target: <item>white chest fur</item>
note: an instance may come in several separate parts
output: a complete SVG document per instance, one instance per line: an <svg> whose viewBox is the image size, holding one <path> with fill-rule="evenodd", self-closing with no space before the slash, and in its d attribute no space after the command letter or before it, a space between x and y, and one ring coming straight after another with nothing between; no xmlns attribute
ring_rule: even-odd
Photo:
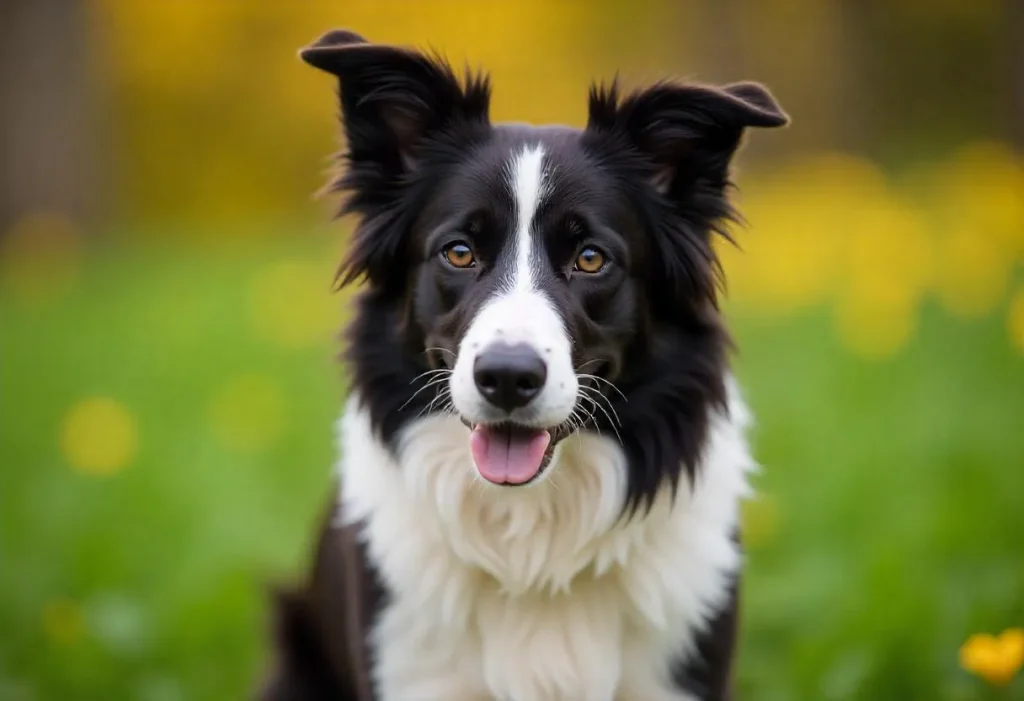
<svg viewBox="0 0 1024 701"><path fill-rule="evenodd" d="M747 411L734 392L730 416L715 418L702 472L693 491L683 484L673 506L667 493L660 496L648 516L619 521L626 476L624 458L615 441L593 435L569 437L559 445L548 480L526 488L496 488L477 479L468 448L468 430L453 416L432 416L414 422L403 433L397 459L374 438L366 412L351 398L341 425L343 456L340 463L345 518L363 521L368 551L392 595L373 632L374 678L383 701L681 701L691 697L670 690L667 667L690 647L695 632L724 600L728 576L739 566L739 553L731 538L741 498L747 493L746 473L753 467L744 438Z"/></svg>

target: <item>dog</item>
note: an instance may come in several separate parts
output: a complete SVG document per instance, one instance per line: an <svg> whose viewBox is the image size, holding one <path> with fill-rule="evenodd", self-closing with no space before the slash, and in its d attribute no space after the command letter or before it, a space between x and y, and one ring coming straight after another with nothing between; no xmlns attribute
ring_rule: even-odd
<svg viewBox="0 0 1024 701"><path fill-rule="evenodd" d="M715 701L732 698L741 562L739 511L754 464L744 438L750 416L728 367L732 343L719 307L722 277L713 242L736 216L729 202L730 165L747 127L781 127L789 120L767 88L750 81L715 87L665 81L627 94L614 83L591 86L586 128L491 123L487 75L471 71L460 79L441 56L370 42L350 30L332 30L299 53L307 63L336 77L346 149L328 190L347 194L341 213L359 217L336 281L362 285L345 338L352 390L340 422L339 492L324 522L311 573L303 585L276 596L274 668L258 693L265 701L348 699L391 701Z"/></svg>

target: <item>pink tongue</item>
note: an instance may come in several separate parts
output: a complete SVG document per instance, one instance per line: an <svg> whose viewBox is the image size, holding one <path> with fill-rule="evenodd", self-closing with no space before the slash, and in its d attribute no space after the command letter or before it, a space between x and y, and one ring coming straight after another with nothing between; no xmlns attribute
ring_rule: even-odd
<svg viewBox="0 0 1024 701"><path fill-rule="evenodd" d="M539 471L551 437L549 433L543 430L531 431L511 430L500 428L493 429L483 426L478 426L471 431L470 446L473 458L479 473L490 482L498 484L523 484L536 476Z"/></svg>

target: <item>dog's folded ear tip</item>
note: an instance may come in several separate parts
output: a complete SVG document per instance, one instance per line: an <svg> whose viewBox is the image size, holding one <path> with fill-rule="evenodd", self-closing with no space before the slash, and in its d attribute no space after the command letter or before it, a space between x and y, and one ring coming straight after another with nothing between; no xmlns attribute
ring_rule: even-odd
<svg viewBox="0 0 1024 701"><path fill-rule="evenodd" d="M787 126L790 122L790 118L781 107L769 89L763 84L753 81L742 81L724 86L723 90L731 96L740 100L757 110L760 117L755 126L772 127Z"/></svg>
<svg viewBox="0 0 1024 701"><path fill-rule="evenodd" d="M333 29L328 31L311 44L308 48L339 47L357 44L363 44L368 43L364 37L354 31L346 29Z"/></svg>
<svg viewBox="0 0 1024 701"><path fill-rule="evenodd" d="M346 29L334 29L325 33L312 43L298 51L298 56L307 63L319 68L322 61L317 58L333 50L346 47L367 44L367 40L357 33Z"/></svg>
<svg viewBox="0 0 1024 701"><path fill-rule="evenodd" d="M297 52L298 57L305 63L313 67L326 70L324 60L324 51L316 47L305 47Z"/></svg>

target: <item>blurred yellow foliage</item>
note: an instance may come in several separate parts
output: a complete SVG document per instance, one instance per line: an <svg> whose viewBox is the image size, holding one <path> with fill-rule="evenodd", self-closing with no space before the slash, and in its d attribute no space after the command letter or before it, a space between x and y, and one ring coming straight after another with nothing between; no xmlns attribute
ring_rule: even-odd
<svg viewBox="0 0 1024 701"><path fill-rule="evenodd" d="M236 224L280 215L285 220L319 215L320 208L302 205L319 186L339 133L333 79L303 65L295 53L330 27L347 26L374 40L443 51L456 68L483 65L494 78L493 119L583 125L588 85L622 68L627 86L675 75L706 81L709 72L734 70L725 53L700 33L725 17L709 5L647 1L601 4L523 0L516 2L361 0L283 4L269 0L181 0L175 3L94 0L90 5L97 69L116 134L114 168L118 198L130 215L145 220L234 221L236 226L179 227L191 236L251 236L274 229ZM878 164L860 156L821 150L837 121L825 113L795 113L794 129L758 138L754 144L815 144L796 158L761 160L741 178L740 207L752 230L736 231L741 250L719 245L733 301L751 311L776 318L816 307L831 307L840 339L852 350L872 359L892 356L914 337L920 305L933 295L947 309L966 318L990 314L1002 304L1024 251L1024 164L1008 145L986 141L968 143L949 157L919 167L914 179L889 180ZM757 74L721 77L768 79L786 104L819 109L817 101L789 102L808 86L828 82L842 88L843 67L830 48L844 15L811 0L771 2L729 20L734 40L758 45L757 36L787 36L787 51L774 58L759 49ZM250 297L254 325L265 340L287 349L319 343L336 323L325 288L330 276L304 262L286 262L254 279ZM24 298L39 297L73 275L74 255L37 264L58 272L12 276L11 288ZM951 1L902 6L901 13L958 16L967 6ZM785 23L792 16L814 17L815 31L790 32ZM59 225L32 220L22 228L59 230ZM797 71L793 56L808 58Z"/></svg>
<svg viewBox="0 0 1024 701"><path fill-rule="evenodd" d="M919 305L933 292L949 310L968 317L992 313L1004 300L1007 286L1024 253L1024 168L1008 147L986 142L967 146L921 183L893 184L870 161L835 152L802 159L779 171L754 173L740 182L744 190L754 194L739 199L750 229L736 232L741 251L722 243L719 248L728 277L730 297L741 306L774 317L821 305L834 306L839 336L848 348L870 359L891 356L913 337ZM1011 329L1016 329L1016 317L1011 315Z"/></svg>
<svg viewBox="0 0 1024 701"><path fill-rule="evenodd" d="M284 430L287 412L285 401L277 384L267 376L252 374L244 374L231 378L217 391L210 404L209 419L214 435L227 449L241 453L256 453L267 449L280 438Z"/></svg>
<svg viewBox="0 0 1024 701"><path fill-rule="evenodd" d="M917 211L903 203L881 199L875 203L868 203L854 218L857 227L849 235L846 263L849 268L841 279L846 283L838 301L837 320L841 337L849 348L871 357L879 357L893 354L911 337L916 325L915 319L917 306L927 289L931 273L931 248Z"/></svg>
<svg viewBox="0 0 1024 701"><path fill-rule="evenodd" d="M936 189L940 236L937 247L939 268L937 279L939 296L948 309L964 316L980 316L990 311L1003 297L1011 273L1024 249L1024 168L1007 148L998 144L983 142L969 145L947 162L941 171Z"/></svg>
<svg viewBox="0 0 1024 701"><path fill-rule="evenodd" d="M136 424L133 416L122 404L113 399L105 397L95 397L79 401L68 413L64 421L61 439L61 447L66 460L75 469L85 474L100 476L112 474L126 467L136 455L138 440Z"/></svg>
<svg viewBox="0 0 1024 701"><path fill-rule="evenodd" d="M875 165L861 158L839 153L823 153L796 160L787 166L755 174L740 181L742 189L738 202L749 229L736 232L740 251L724 245L721 250L732 296L746 306L768 313L779 314L792 313L832 298L843 270L844 246L857 233L856 220L865 206L869 207L887 197L885 178Z"/></svg>
<svg viewBox="0 0 1024 701"><path fill-rule="evenodd" d="M578 60L588 14L585 3L550 3L543 0L521 0L515 4L453 0L438 5L360 0L343 3L300 3L284 5L266 0L182 0L173 3L97 0L91 6L99 75L110 85L111 108L117 121L119 197L134 217L198 218L203 221L286 212L316 189L320 175L310 164L323 162L337 139L336 100L331 79L299 62L296 51L333 26L349 26L373 40L442 49L456 67L486 65L498 86L491 105L493 118L581 123L586 113L586 91L593 66ZM534 42L553 49L541 75L529 49ZM499 25L503 31L480 31Z"/></svg>
<svg viewBox="0 0 1024 701"><path fill-rule="evenodd" d="M1011 628L996 636L988 634L974 634L960 648L960 663L964 669L984 679L994 685L1003 686L1009 683L1024 664L1024 629Z"/></svg>

